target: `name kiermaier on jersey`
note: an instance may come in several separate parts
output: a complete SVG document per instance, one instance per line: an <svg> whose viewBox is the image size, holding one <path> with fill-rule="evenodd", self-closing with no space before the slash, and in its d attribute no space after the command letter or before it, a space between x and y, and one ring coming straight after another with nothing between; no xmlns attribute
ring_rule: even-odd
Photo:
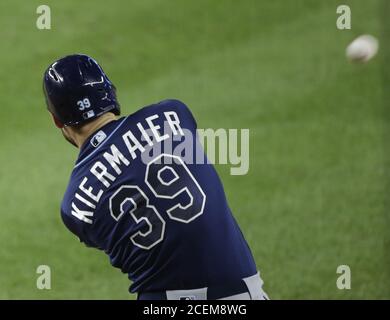
<svg viewBox="0 0 390 320"><path fill-rule="evenodd" d="M127 149L126 155L122 153L115 144L111 144L108 151L103 154L105 163L99 160L94 163L89 171L93 174L102 185L100 189L96 190L89 184L87 175L83 178L75 194L75 198L88 207L88 210L82 210L72 201L72 215L84 222L89 224L93 224L92 218L94 214L94 210L99 202L105 190L110 187L113 182L122 174L121 166L129 166L132 160L137 158L137 152L141 154L146 150L153 147L155 143L159 143L173 136L184 136L184 132L180 125L180 120L176 112L172 111L164 112L164 125L170 129L170 133L161 134L162 127L155 122L159 119L159 115L155 114L144 119L146 126L139 122L136 124L141 136L142 142L137 139L130 129L122 135L122 139Z"/></svg>

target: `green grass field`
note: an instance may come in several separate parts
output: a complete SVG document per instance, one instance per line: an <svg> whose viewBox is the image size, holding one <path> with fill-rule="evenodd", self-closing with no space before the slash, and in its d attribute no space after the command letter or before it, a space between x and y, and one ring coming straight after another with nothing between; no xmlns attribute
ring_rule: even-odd
<svg viewBox="0 0 390 320"><path fill-rule="evenodd" d="M167 98L179 98L190 106L201 128L250 128L250 172L244 176L230 176L228 166L218 166L230 204L252 249L265 282L265 288L272 299L390 299L390 257L388 248L389 220L386 216L387 180L385 142L386 125L382 83L383 53L367 65L354 65L346 61L344 51L347 44L358 34L370 33L383 40L381 21L382 0L320 1L316 0L172 1L153 0L133 1L45 1L52 9L52 29L43 31L36 29L36 8L42 1L1 0L0 5L1 64L0 73L0 135L0 299L129 299L127 276L112 268L104 254L84 247L63 226L59 213L59 207L77 152L54 128L45 109L41 79L46 66L58 57L75 52L86 53L96 58L116 85L124 114L132 112L141 106ZM339 31L336 27L336 7L341 3L350 5L352 10L352 30ZM52 273L52 290L36 289L36 267L42 264L50 265ZM352 290L338 290L336 268L343 264L349 265L352 272Z"/></svg>

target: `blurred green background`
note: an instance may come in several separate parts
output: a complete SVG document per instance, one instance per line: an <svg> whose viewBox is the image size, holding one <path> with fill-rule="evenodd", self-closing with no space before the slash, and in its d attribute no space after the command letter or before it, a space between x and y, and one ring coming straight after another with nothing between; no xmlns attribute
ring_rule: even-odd
<svg viewBox="0 0 390 320"><path fill-rule="evenodd" d="M111 267L104 253L83 247L61 222L59 207L77 152L53 126L44 105L41 78L46 66L57 58L72 53L86 53L96 58L116 85L124 114L133 112L141 106L167 98L181 99L191 107L200 128L251 128L250 172L244 176L230 176L228 166L218 166L230 204L252 249L265 282L265 289L272 299L358 299L390 298L390 258L387 246L389 223L385 214L386 181L384 137L386 126L382 87L383 52L367 65L355 65L345 61L345 47L353 38L363 33L370 33L383 40L383 2L378 0L319 1L315 0L220 0L71 1L46 0L52 11L52 30L36 29L36 8L42 1L1 0L0 5L0 98L0 295L0 299L129 299L127 276ZM346 3L352 8L352 31L336 29L336 7ZM36 267L42 264L50 265L52 273L52 290L36 289ZM343 264L349 265L352 272L352 290L338 290L336 268Z"/></svg>

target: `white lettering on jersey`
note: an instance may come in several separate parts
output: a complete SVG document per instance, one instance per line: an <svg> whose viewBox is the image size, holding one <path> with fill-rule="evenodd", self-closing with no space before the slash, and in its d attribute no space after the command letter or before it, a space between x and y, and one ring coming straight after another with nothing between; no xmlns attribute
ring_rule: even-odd
<svg viewBox="0 0 390 320"><path fill-rule="evenodd" d="M135 152L137 150L141 151L139 152L143 152L146 150L145 149L141 144L135 137L131 131L127 131L122 137L130 154L132 157L132 159L135 159L137 156Z"/></svg>
<svg viewBox="0 0 390 320"><path fill-rule="evenodd" d="M126 167L130 164L129 160L125 158L123 154L119 151L117 147L113 144L110 148L111 150L111 154L107 152L105 152L103 156L111 166L116 172L119 176L122 172L118 165L122 164L120 163L122 162Z"/></svg>
<svg viewBox="0 0 390 320"><path fill-rule="evenodd" d="M77 193L75 195L76 199L80 200L82 202L88 206L89 207L93 209L97 208L95 207L97 206L93 204L89 201L83 197L81 196Z"/></svg>
<svg viewBox="0 0 390 320"><path fill-rule="evenodd" d="M180 121L176 112L170 111L166 112L164 112L167 122L173 133L173 135L177 135L179 131L180 135L184 136L184 133L180 125Z"/></svg>
<svg viewBox="0 0 390 320"><path fill-rule="evenodd" d="M84 186L87 183L88 179L89 178L85 177L84 178L80 184L79 187L80 191L81 190L88 196L97 203L100 199L103 193L103 190L99 190L98 194L97 195L93 194L93 189L91 186L88 188Z"/></svg>
<svg viewBox="0 0 390 320"><path fill-rule="evenodd" d="M92 217L94 213L91 211L85 211L78 209L74 203L72 201L72 212L71 210L72 215L79 219L80 220L85 222L89 224L92 224L92 220L86 217Z"/></svg>
<svg viewBox="0 0 390 320"><path fill-rule="evenodd" d="M152 131L154 136L156 140L156 142L160 142L170 137L169 136L168 134L161 136L159 130L161 128L160 126L153 123L153 120L157 119L160 117L156 114L154 115L149 117L145 119L149 126L151 131Z"/></svg>
<svg viewBox="0 0 390 320"><path fill-rule="evenodd" d="M99 161L97 161L90 170L90 171L100 182L104 184L104 186L108 188L111 184L107 181L109 180L113 182L116 180L116 177L115 177L109 173L107 168L104 164Z"/></svg>

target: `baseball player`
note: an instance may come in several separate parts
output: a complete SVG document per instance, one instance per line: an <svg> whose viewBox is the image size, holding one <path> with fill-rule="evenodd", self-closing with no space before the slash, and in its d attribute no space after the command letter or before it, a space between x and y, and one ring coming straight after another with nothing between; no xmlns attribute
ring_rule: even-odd
<svg viewBox="0 0 390 320"><path fill-rule="evenodd" d="M196 134L197 125L193 116L185 104L177 100L166 100L146 106L125 117L120 117L120 107L116 95L116 89L97 62L87 55L73 54L60 59L51 64L44 73L43 87L47 105L55 124L61 131L66 140L80 149L61 207L61 214L64 224L87 246L104 251L108 255L112 265L128 275L131 281L130 292L137 293L140 300L207 300L222 299L255 300L268 299L262 288L263 283L248 245L229 208L221 182L213 166L208 163Z"/></svg>

